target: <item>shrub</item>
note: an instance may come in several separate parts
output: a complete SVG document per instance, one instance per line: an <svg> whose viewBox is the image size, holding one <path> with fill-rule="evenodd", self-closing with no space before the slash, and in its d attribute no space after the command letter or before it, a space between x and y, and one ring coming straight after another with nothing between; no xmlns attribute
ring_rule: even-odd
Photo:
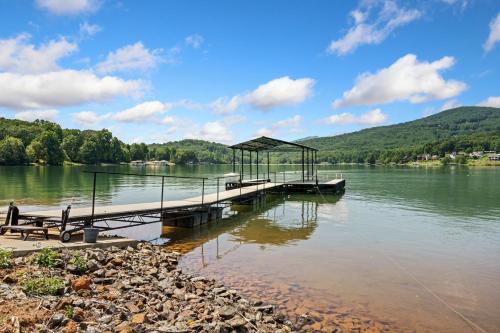
<svg viewBox="0 0 500 333"><path fill-rule="evenodd" d="M38 253L34 256L33 262L38 265L47 267L51 268L56 266L57 262L57 260L59 256L57 252L48 248L44 248Z"/></svg>
<svg viewBox="0 0 500 333"><path fill-rule="evenodd" d="M22 289L28 294L37 295L55 295L59 294L64 287L64 280L60 278L54 277L35 277L31 278L27 278L21 282Z"/></svg>
<svg viewBox="0 0 500 333"><path fill-rule="evenodd" d="M11 266L12 252L13 251L8 250L0 249L0 267L1 269L8 268Z"/></svg>
<svg viewBox="0 0 500 333"><path fill-rule="evenodd" d="M87 260L81 255L77 253L73 253L72 256L72 258L70 260L70 264L72 264L76 266L77 270L80 274L86 272L88 268L87 265Z"/></svg>

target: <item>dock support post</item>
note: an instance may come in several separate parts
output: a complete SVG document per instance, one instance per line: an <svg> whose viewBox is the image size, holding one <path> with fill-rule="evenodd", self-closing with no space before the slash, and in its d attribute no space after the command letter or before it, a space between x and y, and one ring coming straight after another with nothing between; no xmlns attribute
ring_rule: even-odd
<svg viewBox="0 0 500 333"><path fill-rule="evenodd" d="M160 215L160 219L164 218L163 217L163 209L164 193L164 178L166 177L162 176L162 183L161 187L162 185L161 194L161 202Z"/></svg>
<svg viewBox="0 0 500 333"><path fill-rule="evenodd" d="M304 182L305 178L305 172L304 157L304 148L302 148L302 182Z"/></svg>
<svg viewBox="0 0 500 333"><path fill-rule="evenodd" d="M218 176L217 181L217 204L216 202L217 211L216 220L218 219L219 203L219 182L220 178Z"/></svg>
<svg viewBox="0 0 500 333"><path fill-rule="evenodd" d="M310 158L309 160L310 151L311 150L307 149L306 154L307 174L306 172L307 176L307 179L309 182L310 178Z"/></svg>
<svg viewBox="0 0 500 333"><path fill-rule="evenodd" d="M235 173L235 160L236 162L235 157L235 150L234 148L232 149L233 155L233 173Z"/></svg>
<svg viewBox="0 0 500 333"><path fill-rule="evenodd" d="M94 218L95 206L95 202L96 186L96 182L97 172L94 172L93 183L93 189L92 206L91 223L92 227L93 226Z"/></svg>
<svg viewBox="0 0 500 333"><path fill-rule="evenodd" d="M244 171L243 167L244 169L244 153L242 148L241 150L241 166L240 171L241 169L240 176L240 183L243 179Z"/></svg>
<svg viewBox="0 0 500 333"><path fill-rule="evenodd" d="M256 179L259 179L259 153L260 152L256 151L256 156L257 154L256 159Z"/></svg>
<svg viewBox="0 0 500 333"><path fill-rule="evenodd" d="M269 181L270 178L270 165L269 150L267 153L267 177Z"/></svg>
<svg viewBox="0 0 500 333"><path fill-rule="evenodd" d="M203 207L204 202L204 198L205 182L205 178L203 178L202 181L202 199L201 204Z"/></svg>
<svg viewBox="0 0 500 333"><path fill-rule="evenodd" d="M250 173L250 180L251 180L253 175L252 168L252 151L249 151L250 157L250 171L249 169Z"/></svg>
<svg viewBox="0 0 500 333"><path fill-rule="evenodd" d="M314 164L313 171L315 174L316 185L318 185L318 177L317 160L317 151L314 151Z"/></svg>

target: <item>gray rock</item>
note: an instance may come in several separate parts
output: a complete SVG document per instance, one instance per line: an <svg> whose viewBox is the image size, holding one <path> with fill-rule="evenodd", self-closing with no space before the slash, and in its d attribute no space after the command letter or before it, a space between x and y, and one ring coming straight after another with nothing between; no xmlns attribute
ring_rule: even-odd
<svg viewBox="0 0 500 333"><path fill-rule="evenodd" d="M224 319L229 319L233 317L236 313L236 309L234 307L228 306L222 307L224 308L219 309L219 316Z"/></svg>

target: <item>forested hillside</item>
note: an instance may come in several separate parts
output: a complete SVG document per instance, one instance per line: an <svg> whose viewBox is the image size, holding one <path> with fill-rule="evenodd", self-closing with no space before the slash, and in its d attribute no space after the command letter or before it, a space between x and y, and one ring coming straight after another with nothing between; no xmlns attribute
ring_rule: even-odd
<svg viewBox="0 0 500 333"><path fill-rule="evenodd" d="M321 150L318 156L321 161L373 163L377 161L383 163L415 160L419 154L429 154L444 157L445 153L456 151L500 150L500 108L482 107L460 107L441 112L428 117L400 124L370 128L356 132L336 136L316 138L301 140L301 143L315 147Z"/></svg>
<svg viewBox="0 0 500 333"><path fill-rule="evenodd" d="M500 150L500 108L478 107L461 107L442 112L428 117L405 123L367 129L352 133L328 137L311 137L300 140L301 143L321 149L317 156L320 162L388 163L392 162L399 163L413 161L423 154L435 155L441 158L452 151L469 153L473 151ZM0 118L0 164L9 165L25 164L31 162L56 165L61 164L65 161L88 164L128 162L132 160L166 160L181 164L190 163L229 163L232 159L231 150L225 145L206 141L189 139L158 144L125 144L105 129L99 131L70 129L63 129L57 124L46 121L31 122ZM300 162L300 154L272 153L272 161L281 163Z"/></svg>

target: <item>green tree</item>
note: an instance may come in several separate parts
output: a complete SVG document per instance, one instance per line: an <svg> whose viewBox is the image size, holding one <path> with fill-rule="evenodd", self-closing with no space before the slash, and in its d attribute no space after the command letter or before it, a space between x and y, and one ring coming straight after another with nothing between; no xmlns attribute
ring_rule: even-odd
<svg viewBox="0 0 500 333"><path fill-rule="evenodd" d="M20 139L9 136L0 141L0 164L9 165L17 165L26 163L27 159L23 142Z"/></svg>
<svg viewBox="0 0 500 333"><path fill-rule="evenodd" d="M56 132L49 130L43 132L35 138L27 148L27 154L31 161L36 162L53 165L60 165L64 160L64 152L61 146L61 141L59 136Z"/></svg>
<svg viewBox="0 0 500 333"><path fill-rule="evenodd" d="M81 135L75 134L70 134L66 136L65 136L62 142L61 146L64 150L71 161L76 162L80 161L80 158L79 153L83 142L83 138Z"/></svg>

